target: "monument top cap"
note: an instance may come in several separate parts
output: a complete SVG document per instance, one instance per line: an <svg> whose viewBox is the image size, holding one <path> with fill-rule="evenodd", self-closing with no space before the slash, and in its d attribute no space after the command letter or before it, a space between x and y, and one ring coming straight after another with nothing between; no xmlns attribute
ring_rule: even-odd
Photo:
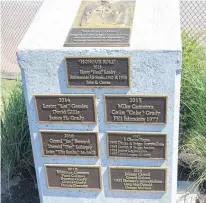
<svg viewBox="0 0 206 203"><path fill-rule="evenodd" d="M169 51L181 51L181 36L180 21L179 0L136 0L136 3L133 21L133 25L131 29L130 45L127 47L121 47L122 50L141 50L162 51L160 50ZM72 27L75 17L79 14L78 11L82 0L61 0L57 2L56 0L45 0L41 8L19 46L19 50L44 50L48 49L57 50L83 49L90 50L100 48L90 46L88 47L64 47L64 43L69 31ZM106 0L97 0L104 5L116 1ZM104 49L120 49L118 46L114 47L104 47Z"/></svg>

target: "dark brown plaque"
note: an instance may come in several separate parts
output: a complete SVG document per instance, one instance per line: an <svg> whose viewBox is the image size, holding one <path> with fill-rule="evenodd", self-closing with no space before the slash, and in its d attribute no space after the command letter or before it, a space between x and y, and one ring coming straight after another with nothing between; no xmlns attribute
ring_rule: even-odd
<svg viewBox="0 0 206 203"><path fill-rule="evenodd" d="M126 1L118 0L82 0L81 4L78 11L73 23L72 27L67 36L64 46L129 46L130 40L131 31L133 23L133 19L135 8L136 0L124 0Z"/></svg>
<svg viewBox="0 0 206 203"><path fill-rule="evenodd" d="M36 95L35 98L36 108L38 121L40 122L51 123L62 123L66 122L75 123L95 123L96 121L95 95L74 95L76 94L69 95L64 94L60 95Z"/></svg>
<svg viewBox="0 0 206 203"><path fill-rule="evenodd" d="M165 168L157 167L144 167L146 168L140 167L133 167L115 166L111 166L110 165L109 170L110 189L114 191L124 191L139 192L143 191L152 192L166 192L166 170Z"/></svg>
<svg viewBox="0 0 206 203"><path fill-rule="evenodd" d="M166 124L167 110L167 97L165 96L147 95L105 95L105 119L107 123L133 123L162 124Z"/></svg>
<svg viewBox="0 0 206 203"><path fill-rule="evenodd" d="M42 130L40 132L42 144L42 150L43 156L71 156L92 157L98 157L99 155L99 149L98 134L95 132L89 132L65 131L61 131L51 130L53 131Z"/></svg>
<svg viewBox="0 0 206 203"><path fill-rule="evenodd" d="M88 165L81 165L53 164L46 164L45 167L47 179L48 188L59 188L76 189L80 189L101 190L101 175L100 166Z"/></svg>
<svg viewBox="0 0 206 203"><path fill-rule="evenodd" d="M159 133L147 132L149 133L141 132L107 132L107 149L108 157L113 158L125 158L146 159L165 159L166 157L166 134L164 133Z"/></svg>
<svg viewBox="0 0 206 203"><path fill-rule="evenodd" d="M66 57L65 60L66 60L66 64L67 78L68 87L129 87L129 70L130 64L129 57Z"/></svg>

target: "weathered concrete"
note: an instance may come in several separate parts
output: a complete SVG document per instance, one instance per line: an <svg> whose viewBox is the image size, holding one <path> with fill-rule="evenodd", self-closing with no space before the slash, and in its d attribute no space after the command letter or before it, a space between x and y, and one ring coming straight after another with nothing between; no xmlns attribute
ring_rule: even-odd
<svg viewBox="0 0 206 203"><path fill-rule="evenodd" d="M180 83L181 61L181 41L180 28L179 5L178 0L169 0L165 1L161 0L152 1L148 0L137 0L133 28L131 38L131 46L122 48L116 47L74 47L70 48L63 47L64 42L75 16L81 0L62 0L57 2L56 0L49 0L45 2L19 47L18 54L18 61L21 68L29 120L30 130L40 197L42 203L63 203L67 202L78 203L111 203L131 203L135 202L142 203L173 203L176 198L177 190L178 131L179 121ZM68 88L66 85L66 79L64 61L65 56L131 56L131 89L109 88ZM105 124L104 119L104 94L160 94L168 96L167 125L119 124ZM97 98L96 107L97 105L98 119L97 124L39 124L37 120L33 94L95 94ZM167 160L163 161L145 160L123 160L125 159L112 160L108 159L105 151L106 141L105 132L114 130L124 131L155 132L165 132L168 134L167 145ZM84 158L50 158L42 157L39 133L39 129L98 131L100 135L100 159ZM167 185L167 191L164 193L148 192L150 193L132 192L112 192L109 190L108 177L108 167L113 165L126 166L162 166L168 168ZM60 189L48 189L46 183L45 171L43 166L45 163L64 164L92 164L101 166L103 179L103 188L101 192Z"/></svg>

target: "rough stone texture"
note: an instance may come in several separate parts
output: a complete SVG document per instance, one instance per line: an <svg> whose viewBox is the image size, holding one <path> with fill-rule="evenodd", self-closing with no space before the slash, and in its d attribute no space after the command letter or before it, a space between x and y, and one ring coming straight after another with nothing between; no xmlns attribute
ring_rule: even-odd
<svg viewBox="0 0 206 203"><path fill-rule="evenodd" d="M161 0L152 1L148 0L139 0L137 1L130 47L123 48L113 47L95 47L67 48L63 47L64 41L75 16L81 0L62 0L57 2L54 0L49 0L45 2L35 20L19 47L18 56L18 61L21 67L31 135L32 144L35 162L40 198L42 203L63 203L67 202L78 203L105 203L109 202L118 203L132 203L136 202L141 203L173 203L176 198L177 190L177 162L178 142L180 77L181 65L181 46L179 14L179 4L178 0L169 0L165 1ZM66 76L64 66L64 56L131 56L131 89L111 88L68 88L66 84ZM106 124L104 121L104 94L164 94L168 95L168 104L167 125L120 124ZM96 102L98 115L97 124L39 124L37 121L33 95L36 94L70 94L96 94L97 100ZM116 160L112 159L108 159L105 149L106 145L106 132L115 130L125 131L162 132L168 132L168 138L167 160L164 161L123 159ZM40 142L39 129L98 131L100 136L100 158L47 158L42 156ZM168 167L167 192L161 193L110 192L108 180L108 167L113 165L126 166L159 166ZM101 165L103 181L103 190L99 192L85 190L51 189L47 189L44 167L44 163L64 164L88 164Z"/></svg>

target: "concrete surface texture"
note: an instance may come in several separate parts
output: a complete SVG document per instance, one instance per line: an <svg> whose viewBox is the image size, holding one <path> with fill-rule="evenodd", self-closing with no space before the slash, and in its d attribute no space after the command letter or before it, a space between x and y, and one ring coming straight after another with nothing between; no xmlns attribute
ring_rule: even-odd
<svg viewBox="0 0 206 203"><path fill-rule="evenodd" d="M116 47L63 47L64 42L80 4L81 0L71 0L73 1L63 0L58 2L55 0L46 0L20 45L18 51L18 61L21 68L29 120L30 130L34 156L39 190L42 203L63 203L67 202L78 203L82 202L86 203L120 203L132 203L136 201L140 203L173 203L177 195L177 182L178 138L180 90L181 54L181 37L179 7L179 2L174 0L167 1L161 0L152 1L148 0L139 0L136 7L132 34L131 35L131 46L122 48ZM131 88L127 89L115 88L68 88L66 84L66 79L64 61L64 56L131 56ZM106 124L104 120L104 94L159 94L168 96L167 121L167 125L119 124ZM98 115L97 124L41 124L37 122L36 112L33 94L95 94L97 98L96 103ZM165 132L168 134L167 141L167 160L154 160L108 159L105 149L106 143L106 131L116 131L155 132ZM40 129L59 130L98 131L100 138L100 158L50 158L42 157L39 133ZM151 166L167 167L167 191L158 193L154 192L145 193L137 192L111 192L109 188L108 171L108 166L140 166L144 167ZM44 163L51 164L69 164L92 165L100 165L102 174L103 188L100 192L95 191L56 189L48 189L45 176Z"/></svg>

